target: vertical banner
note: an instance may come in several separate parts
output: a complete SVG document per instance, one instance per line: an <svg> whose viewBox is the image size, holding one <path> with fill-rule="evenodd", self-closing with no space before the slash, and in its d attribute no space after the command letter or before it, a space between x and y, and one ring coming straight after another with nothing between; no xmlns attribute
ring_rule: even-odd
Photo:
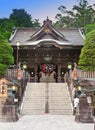
<svg viewBox="0 0 95 130"><path fill-rule="evenodd" d="M22 74L22 73L21 69L18 69L17 76L18 80L21 80Z"/></svg>

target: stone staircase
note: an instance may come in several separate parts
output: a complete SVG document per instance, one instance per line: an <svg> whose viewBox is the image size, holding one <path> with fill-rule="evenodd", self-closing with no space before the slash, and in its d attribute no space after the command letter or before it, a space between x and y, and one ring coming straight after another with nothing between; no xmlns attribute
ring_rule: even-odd
<svg viewBox="0 0 95 130"><path fill-rule="evenodd" d="M25 94L25 98L24 96L22 107L23 107L22 110L22 114L27 114L25 115L30 114L43 114L45 110L45 88L46 84L44 83L28 83L26 89Z"/></svg>
<svg viewBox="0 0 95 130"><path fill-rule="evenodd" d="M29 115L37 114L35 115L39 114L41 115L46 113L50 114L59 115L57 114L62 115L68 115L72 114L72 108L71 101L67 87L67 84L63 83L47 83L49 84L43 83L28 83L26 89L22 104L21 108L22 108L21 114L26 115L31 114ZM46 112L47 111L49 112Z"/></svg>
<svg viewBox="0 0 95 130"><path fill-rule="evenodd" d="M59 84L55 83L49 83L49 113L52 114L56 115L54 114L58 115L56 114L61 115L68 115L72 114L72 106L70 96L67 88L67 84L65 83L57 83Z"/></svg>

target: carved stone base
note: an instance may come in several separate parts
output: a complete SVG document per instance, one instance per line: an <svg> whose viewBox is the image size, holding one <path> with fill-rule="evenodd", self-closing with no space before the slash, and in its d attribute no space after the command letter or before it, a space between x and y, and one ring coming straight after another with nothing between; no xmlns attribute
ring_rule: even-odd
<svg viewBox="0 0 95 130"><path fill-rule="evenodd" d="M75 120L75 121L85 123L94 123L94 119L90 108L88 103L87 102L87 98L85 97L80 97L79 102L78 108L76 109Z"/></svg>

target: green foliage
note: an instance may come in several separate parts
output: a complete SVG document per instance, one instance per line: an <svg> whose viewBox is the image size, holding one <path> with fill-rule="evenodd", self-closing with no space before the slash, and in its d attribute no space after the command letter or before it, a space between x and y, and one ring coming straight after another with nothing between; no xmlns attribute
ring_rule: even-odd
<svg viewBox="0 0 95 130"><path fill-rule="evenodd" d="M27 13L24 9L13 9L13 11L10 15L10 19L13 20L16 27L35 27L35 25L39 26L40 25L38 21L38 20L33 21L31 15Z"/></svg>
<svg viewBox="0 0 95 130"><path fill-rule="evenodd" d="M91 5L88 5L88 2L86 0L82 0L82 2L81 0L78 6L77 5L73 6L73 10L76 12L75 15L75 23L77 26L78 27L84 27L85 25L94 23L95 19L95 11Z"/></svg>
<svg viewBox="0 0 95 130"><path fill-rule="evenodd" d="M8 40L9 39L14 26L14 24L12 20L5 18L1 19L0 20L0 31L3 36L4 37Z"/></svg>
<svg viewBox="0 0 95 130"><path fill-rule="evenodd" d="M14 63L13 50L13 49L8 43L5 39L4 36L3 37L0 33L0 77L4 75L6 70L10 65Z"/></svg>
<svg viewBox="0 0 95 130"><path fill-rule="evenodd" d="M33 23L33 27L36 28L40 27L39 19L34 19Z"/></svg>
<svg viewBox="0 0 95 130"><path fill-rule="evenodd" d="M5 38L2 34L0 30L0 42L4 41L5 39Z"/></svg>
<svg viewBox="0 0 95 130"><path fill-rule="evenodd" d="M73 27L74 26L73 21L74 23L74 16L73 18L74 14L72 11L68 11L65 6L60 6L58 9L58 11L59 9L62 14L58 13L55 17L58 21L53 25L55 26L58 27L56 26L61 27Z"/></svg>
<svg viewBox="0 0 95 130"><path fill-rule="evenodd" d="M93 30L95 30L95 22L94 24L90 24L85 26L84 29L86 34L92 31Z"/></svg>
<svg viewBox="0 0 95 130"><path fill-rule="evenodd" d="M65 6L61 6L57 9L60 10L61 14L58 13L55 17L58 21L56 22L58 23L60 27L83 27L87 25L88 24L94 24L95 22L95 12L94 8L90 5L88 3L86 0L80 0L78 3L78 5L74 5L71 11L68 11Z"/></svg>
<svg viewBox="0 0 95 130"><path fill-rule="evenodd" d="M87 70L94 70L95 62L95 30L91 31L90 33L88 33L84 42L85 42L84 46L81 51L80 58L79 56L79 61L78 65L80 69Z"/></svg>
<svg viewBox="0 0 95 130"><path fill-rule="evenodd" d="M30 27L32 23L31 18L32 20L31 16L32 15L30 15L23 9L13 9L12 15L11 13L10 15L10 19L14 21L16 27Z"/></svg>
<svg viewBox="0 0 95 130"><path fill-rule="evenodd" d="M12 32L14 27L31 27L35 28L40 26L39 19L35 19L33 22L31 15L30 15L23 9L13 9L13 11L11 15L10 13L10 18L4 18L0 19L0 31L3 36L8 40L9 40L11 33Z"/></svg>
<svg viewBox="0 0 95 130"><path fill-rule="evenodd" d="M0 78L4 76L5 75L5 71L7 68L8 67L4 64L1 64L0 62Z"/></svg>

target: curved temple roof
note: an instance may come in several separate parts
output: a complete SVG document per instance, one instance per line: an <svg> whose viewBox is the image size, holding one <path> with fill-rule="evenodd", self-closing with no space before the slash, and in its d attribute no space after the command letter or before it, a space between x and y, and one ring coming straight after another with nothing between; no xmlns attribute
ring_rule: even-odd
<svg viewBox="0 0 95 130"><path fill-rule="evenodd" d="M44 42L50 42L55 45L55 44L62 47L63 46L83 46L84 42L83 34L82 34L80 29L65 28L61 29L56 29L52 26L52 22L47 18L44 22L43 26L38 29L28 28L17 28L14 32L10 38L10 44L13 46L18 46L15 44L19 41L20 42L20 46L26 46L28 45L35 46Z"/></svg>

